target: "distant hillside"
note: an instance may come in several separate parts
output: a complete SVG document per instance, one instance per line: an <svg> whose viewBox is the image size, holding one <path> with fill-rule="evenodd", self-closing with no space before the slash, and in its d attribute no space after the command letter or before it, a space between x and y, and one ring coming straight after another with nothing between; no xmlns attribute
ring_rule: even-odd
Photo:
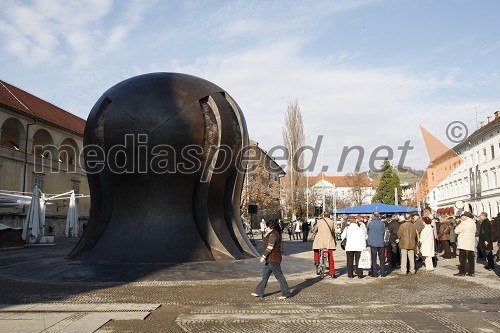
<svg viewBox="0 0 500 333"><path fill-rule="evenodd" d="M399 170L395 169L397 173L401 183L416 183L420 181L424 174L424 171L422 170L413 169L413 168L405 166L404 168L408 170L407 172L400 172ZM368 173L369 177L375 180L379 181L381 176L381 172L379 172L369 171Z"/></svg>

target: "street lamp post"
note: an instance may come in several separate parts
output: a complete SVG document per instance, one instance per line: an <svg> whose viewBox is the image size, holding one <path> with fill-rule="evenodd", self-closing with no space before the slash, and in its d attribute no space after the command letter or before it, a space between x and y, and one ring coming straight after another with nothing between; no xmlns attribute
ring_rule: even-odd
<svg viewBox="0 0 500 333"><path fill-rule="evenodd" d="M333 184L333 199L332 197L333 205L334 219L335 223L337 219L337 214L336 197L336 186L337 185Z"/></svg>
<svg viewBox="0 0 500 333"><path fill-rule="evenodd" d="M308 177L308 173L306 170L306 221L310 220L309 219L309 188Z"/></svg>

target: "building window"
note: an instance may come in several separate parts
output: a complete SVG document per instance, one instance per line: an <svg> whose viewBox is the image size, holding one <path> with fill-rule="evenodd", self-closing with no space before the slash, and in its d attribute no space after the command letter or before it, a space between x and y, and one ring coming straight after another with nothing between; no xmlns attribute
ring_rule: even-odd
<svg viewBox="0 0 500 333"><path fill-rule="evenodd" d="M78 181L72 180L71 183L71 187L73 191L74 189L75 194L79 194L79 191L80 181Z"/></svg>
<svg viewBox="0 0 500 333"><path fill-rule="evenodd" d="M483 150L483 162L484 164L487 160L487 150L485 147Z"/></svg>
<svg viewBox="0 0 500 333"><path fill-rule="evenodd" d="M489 176L487 172L484 172L484 190L488 190L490 188L489 185Z"/></svg>
<svg viewBox="0 0 500 333"><path fill-rule="evenodd" d="M495 159L495 152L494 145L491 145L491 155L492 159Z"/></svg>
<svg viewBox="0 0 500 333"><path fill-rule="evenodd" d="M33 189L36 185L40 190L41 191L43 191L43 175L38 174L34 174L33 178L34 180Z"/></svg>
<svg viewBox="0 0 500 333"><path fill-rule="evenodd" d="M493 183L493 187L496 188L498 187L497 174L498 173L494 170L493 172L492 170Z"/></svg>

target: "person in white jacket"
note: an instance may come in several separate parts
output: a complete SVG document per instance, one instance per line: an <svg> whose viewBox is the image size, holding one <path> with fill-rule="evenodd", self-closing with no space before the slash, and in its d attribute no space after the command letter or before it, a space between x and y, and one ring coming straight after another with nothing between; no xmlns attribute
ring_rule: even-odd
<svg viewBox="0 0 500 333"><path fill-rule="evenodd" d="M264 238L264 236L266 232L266 222L263 218L260 223L260 229L262 237L263 240Z"/></svg>
<svg viewBox="0 0 500 333"><path fill-rule="evenodd" d="M294 224L295 230L294 229L295 235L296 235L298 240L301 240L302 238L302 222L300 220L296 220Z"/></svg>
<svg viewBox="0 0 500 333"><path fill-rule="evenodd" d="M432 225L432 219L425 215L422 219L425 225L423 229L420 234L421 249L421 253L424 258L425 256L425 269L428 271L434 271L433 264L433 258L435 255L435 242L434 231Z"/></svg>
<svg viewBox="0 0 500 333"><path fill-rule="evenodd" d="M469 276L475 276L475 267L474 258L475 242L476 224L473 216L470 212L464 211L461 216L461 221L459 225L455 228L455 232L457 235L457 247L459 250L459 262L460 264L458 273L454 274L454 276L463 276L467 274Z"/></svg>
<svg viewBox="0 0 500 333"><path fill-rule="evenodd" d="M341 239L343 240L347 238L345 248L347 260L347 269L349 278L353 278L353 267L355 265L357 268L357 274L358 278L363 278L363 270L358 267L361 251L365 250L366 246L366 236L364 231L357 222L351 222L344 230L341 235ZM353 265L353 260L355 263Z"/></svg>

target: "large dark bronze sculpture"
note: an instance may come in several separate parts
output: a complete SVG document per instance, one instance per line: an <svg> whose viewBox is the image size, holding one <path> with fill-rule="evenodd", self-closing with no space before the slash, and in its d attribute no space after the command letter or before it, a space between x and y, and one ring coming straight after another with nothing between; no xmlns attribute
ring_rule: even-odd
<svg viewBox="0 0 500 333"><path fill-rule="evenodd" d="M97 101L88 118L84 134L84 155L91 196L91 206L89 222L84 234L68 258L129 263L169 263L249 258L258 254L247 238L240 219L240 198L244 175L241 171L245 167L241 152L248 142L246 124L240 108L224 90L210 82L190 75L171 73L152 73L131 78L112 87Z"/></svg>

